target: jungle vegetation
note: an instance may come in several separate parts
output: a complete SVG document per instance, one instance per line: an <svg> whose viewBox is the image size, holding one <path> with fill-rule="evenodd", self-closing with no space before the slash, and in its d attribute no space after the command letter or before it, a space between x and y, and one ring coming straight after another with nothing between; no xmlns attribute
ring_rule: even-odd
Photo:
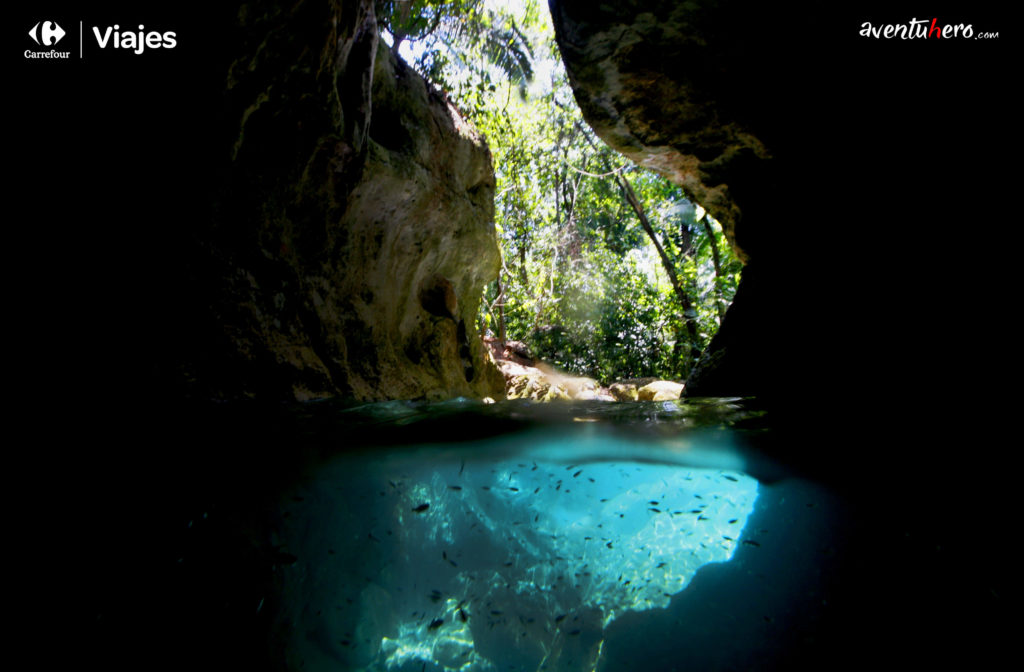
<svg viewBox="0 0 1024 672"><path fill-rule="evenodd" d="M604 144L583 120L561 64L546 4L533 0L415 0L378 3L385 39L399 55L441 89L486 138L493 154L496 177L495 221L504 262L498 279L485 291L479 326L501 338L525 341L537 356L568 371L603 381L645 376L684 380L719 326L739 282L741 268L719 226L699 205L692 204L678 186L632 163Z"/></svg>

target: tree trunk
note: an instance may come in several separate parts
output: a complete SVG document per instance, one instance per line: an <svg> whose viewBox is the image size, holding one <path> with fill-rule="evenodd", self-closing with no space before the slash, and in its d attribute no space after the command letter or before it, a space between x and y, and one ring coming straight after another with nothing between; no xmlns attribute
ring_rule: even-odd
<svg viewBox="0 0 1024 672"><path fill-rule="evenodd" d="M675 271L673 263L658 240L655 232L646 215L643 207L627 179L618 173L615 177L625 197L637 216L644 230L656 248L664 268L683 309L684 322L690 342L690 365L699 360L701 353L699 334L696 322L697 314L689 297L682 286Z"/></svg>
<svg viewBox="0 0 1024 672"><path fill-rule="evenodd" d="M498 311L497 320L498 338L502 344L506 341L506 330L504 308L505 299L503 286L501 280L501 273L500 271L497 280L497 296L495 301Z"/></svg>
<svg viewBox="0 0 1024 672"><path fill-rule="evenodd" d="M720 256L714 232L708 221L707 214L701 220L711 247L715 277L714 283L716 300L716 306L720 323L724 319L725 313L725 302L721 286L723 278Z"/></svg>
<svg viewBox="0 0 1024 672"><path fill-rule="evenodd" d="M675 271L674 265L657 238L656 234L647 217L644 209L627 178L614 170L608 160L602 157L607 173L613 174L627 202L637 216L645 232L654 245L683 310L684 323L690 343L690 353L687 371L700 360L701 352L699 333L696 320L697 314L689 297L684 290ZM577 121L577 128L598 156L602 156L599 148L586 130ZM678 343L675 352L679 351Z"/></svg>

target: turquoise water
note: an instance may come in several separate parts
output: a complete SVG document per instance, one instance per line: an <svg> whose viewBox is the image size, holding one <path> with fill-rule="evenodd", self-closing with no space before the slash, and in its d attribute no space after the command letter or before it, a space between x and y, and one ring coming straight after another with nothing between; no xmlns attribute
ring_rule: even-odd
<svg viewBox="0 0 1024 672"><path fill-rule="evenodd" d="M806 586L793 592L792 582L814 584L813 571L792 573L822 560L806 541L826 524L832 500L824 490L794 477L781 479L744 442L759 431L759 416L738 399L628 404L481 404L460 400L441 404L391 403L345 408L314 404L302 407L300 426L313 428L297 452L307 455L299 476L286 480L264 526L274 555L273 579L252 606L266 626L283 669L441 672L643 670L693 669L695 665L749 665L786 641L790 616L804 609ZM728 644L743 633L745 649ZM774 475L764 484L749 472Z"/></svg>

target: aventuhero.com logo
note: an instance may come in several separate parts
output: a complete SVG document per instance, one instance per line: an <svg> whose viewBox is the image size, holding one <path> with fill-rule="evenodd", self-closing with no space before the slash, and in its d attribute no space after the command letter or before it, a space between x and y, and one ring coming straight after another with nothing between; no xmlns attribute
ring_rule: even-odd
<svg viewBox="0 0 1024 672"><path fill-rule="evenodd" d="M140 24L137 29L123 29L117 24L106 26L91 26L89 32L85 33L83 22L79 22L79 34L78 57L83 58L86 51L83 34L92 34L95 41L95 47L105 50L110 49L140 55L147 50L172 49L177 46L177 34L173 31L147 31L145 25ZM24 54L25 59L71 59L71 51L62 51L55 48L68 33L54 21L46 20L37 22L28 32L29 37L39 46L49 48L45 50L25 49Z"/></svg>

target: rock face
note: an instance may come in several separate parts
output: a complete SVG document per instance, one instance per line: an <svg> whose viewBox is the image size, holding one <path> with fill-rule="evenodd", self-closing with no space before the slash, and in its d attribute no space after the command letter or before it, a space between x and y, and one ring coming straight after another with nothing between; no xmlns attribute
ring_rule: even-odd
<svg viewBox="0 0 1024 672"><path fill-rule="evenodd" d="M599 400L610 401L614 399L591 378L573 376L558 370L546 363L534 358L525 344L518 341L509 341L503 342L496 338L484 336L484 343L504 380L506 396L510 399L531 399L537 401L572 400Z"/></svg>
<svg viewBox="0 0 1024 672"><path fill-rule="evenodd" d="M439 92L392 55L380 40L372 1L297 4L289 9L266 1L245 2L238 14L226 80L224 181L211 231L202 234L199 288L217 288L208 299L207 333L195 336L200 343L216 343L178 365L192 390L216 396L265 395L305 399L339 394L361 400L501 395L501 376L485 357L475 324L482 286L497 276L500 261L493 221L493 171L488 146Z"/></svg>
<svg viewBox="0 0 1024 672"><path fill-rule="evenodd" d="M776 75L784 66L780 49L759 55L757 47L765 42L757 33L758 9L726 2L675 2L671 0L627 0L615 3L591 3L574 0L550 0L559 46L575 93L586 120L608 144L641 165L661 173L679 185L721 223L738 257L746 262L771 256L769 236L778 231L760 222L778 204L779 162L776 158L779 127L766 101L780 80ZM733 394L758 392L759 382L752 380L750 361L745 342L735 343L732 334L733 313L741 313L754 301L744 296L753 293L745 276L729 318L687 385L692 394Z"/></svg>
<svg viewBox="0 0 1024 672"><path fill-rule="evenodd" d="M681 186L722 224L740 259L748 261L757 241L745 235L741 223L745 209L771 174L772 153L762 136L764 116L756 102L763 85L755 86L750 74L758 69L741 46L746 34L725 2L675 2L671 0L630 0L614 3L592 3L575 0L551 0L551 8L561 53L584 117L604 141L637 163L663 174Z"/></svg>
<svg viewBox="0 0 1024 672"><path fill-rule="evenodd" d="M879 374L897 377L899 389L938 390L947 353L935 334L935 318L976 300L967 285L949 281L948 243L962 227L965 210L975 223L1004 217L988 165L1002 144L1002 127L992 115L1000 104L979 105L966 95L954 95L949 87L998 98L1005 87L997 71L999 40L978 41L875 39L861 35L862 26L933 20L889 3L865 2L856 7L804 2L752 3L735 0L623 0L616 2L549 0L559 48L585 119L607 143L630 158L671 178L720 221L739 256L748 262L733 305L687 384L687 395L774 395L787 398L825 389L844 395L875 390ZM1000 22L977 4L936 18L938 24L972 23L976 32ZM977 261L971 273L984 273L998 265ZM1000 301L985 299L995 315Z"/></svg>

